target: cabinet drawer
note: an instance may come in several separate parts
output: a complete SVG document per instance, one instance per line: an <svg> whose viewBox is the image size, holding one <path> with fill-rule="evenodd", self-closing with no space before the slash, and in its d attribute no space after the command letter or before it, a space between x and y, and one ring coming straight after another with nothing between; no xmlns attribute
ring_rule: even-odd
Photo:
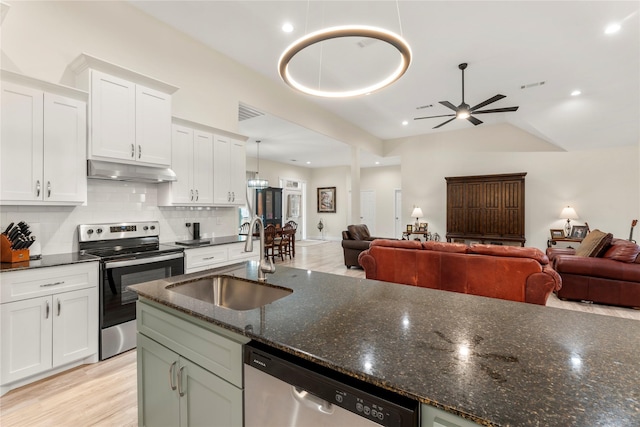
<svg viewBox="0 0 640 427"><path fill-rule="evenodd" d="M235 243L227 245L228 249L228 260L242 260L253 259L258 260L259 256L259 246L258 242L254 242L254 248L252 252L244 252L245 245L244 241L241 243Z"/></svg>
<svg viewBox="0 0 640 427"><path fill-rule="evenodd" d="M60 292L65 292L98 286L98 262L87 262L78 264L62 266L39 268L1 273L0 278L0 303L4 303L38 297Z"/></svg>
<svg viewBox="0 0 640 427"><path fill-rule="evenodd" d="M185 251L185 270L188 272L193 272L202 270L216 266L225 262L228 260L228 254L226 246L213 246L201 248L189 249Z"/></svg>
<svg viewBox="0 0 640 427"><path fill-rule="evenodd" d="M178 316L180 313L173 314L140 301L137 302L137 328L138 332L147 336L240 388L242 388L242 366L243 362L242 343L249 341L244 336L238 336L238 342L204 327ZM225 331L225 335L233 335L231 331ZM215 324L210 326L215 329Z"/></svg>

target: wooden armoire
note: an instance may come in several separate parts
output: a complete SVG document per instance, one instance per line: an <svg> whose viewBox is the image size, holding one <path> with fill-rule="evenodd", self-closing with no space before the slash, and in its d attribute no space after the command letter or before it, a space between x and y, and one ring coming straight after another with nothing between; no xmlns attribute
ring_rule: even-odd
<svg viewBox="0 0 640 427"><path fill-rule="evenodd" d="M525 173L453 177L446 177L447 187L447 241L478 241L484 243L518 242L523 247L525 243Z"/></svg>

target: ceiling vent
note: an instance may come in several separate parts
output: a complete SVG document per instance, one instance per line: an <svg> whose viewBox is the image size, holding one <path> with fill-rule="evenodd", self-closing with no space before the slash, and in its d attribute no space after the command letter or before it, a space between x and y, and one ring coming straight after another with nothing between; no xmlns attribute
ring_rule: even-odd
<svg viewBox="0 0 640 427"><path fill-rule="evenodd" d="M547 82L543 81L539 81L541 82L530 83L532 84L521 85L521 89L527 89L535 87L544 85Z"/></svg>
<svg viewBox="0 0 640 427"><path fill-rule="evenodd" d="M238 113L238 119L240 122L246 120L265 115L265 113L241 103L240 102Z"/></svg>

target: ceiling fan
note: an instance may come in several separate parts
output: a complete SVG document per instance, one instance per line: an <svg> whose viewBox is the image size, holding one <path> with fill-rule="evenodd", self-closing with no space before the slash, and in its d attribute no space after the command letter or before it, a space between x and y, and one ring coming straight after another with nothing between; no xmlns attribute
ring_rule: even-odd
<svg viewBox="0 0 640 427"><path fill-rule="evenodd" d="M458 67L462 72L462 103L457 107L448 101L440 101L439 103L455 111L455 114L451 114L432 116L413 118L416 120L444 117L452 117L451 119L447 120L432 129L438 128L456 119L466 119L476 126L483 123L482 121L472 116L474 114L481 114L503 112L510 112L517 111L519 107L518 106L477 111L477 110L490 104L506 97L505 95L498 94L472 107L465 103L464 96L464 71L467 67L468 63L461 63Z"/></svg>

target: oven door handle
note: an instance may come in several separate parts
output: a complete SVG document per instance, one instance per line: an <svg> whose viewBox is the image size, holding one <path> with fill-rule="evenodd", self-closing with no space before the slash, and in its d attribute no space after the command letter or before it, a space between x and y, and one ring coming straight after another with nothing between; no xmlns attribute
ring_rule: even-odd
<svg viewBox="0 0 640 427"><path fill-rule="evenodd" d="M137 259L132 259L123 261L119 261L105 262L104 267L106 269L110 269L122 267L133 266L147 264L164 261L175 259L183 258L184 257L183 253L176 253L154 257L145 258Z"/></svg>

